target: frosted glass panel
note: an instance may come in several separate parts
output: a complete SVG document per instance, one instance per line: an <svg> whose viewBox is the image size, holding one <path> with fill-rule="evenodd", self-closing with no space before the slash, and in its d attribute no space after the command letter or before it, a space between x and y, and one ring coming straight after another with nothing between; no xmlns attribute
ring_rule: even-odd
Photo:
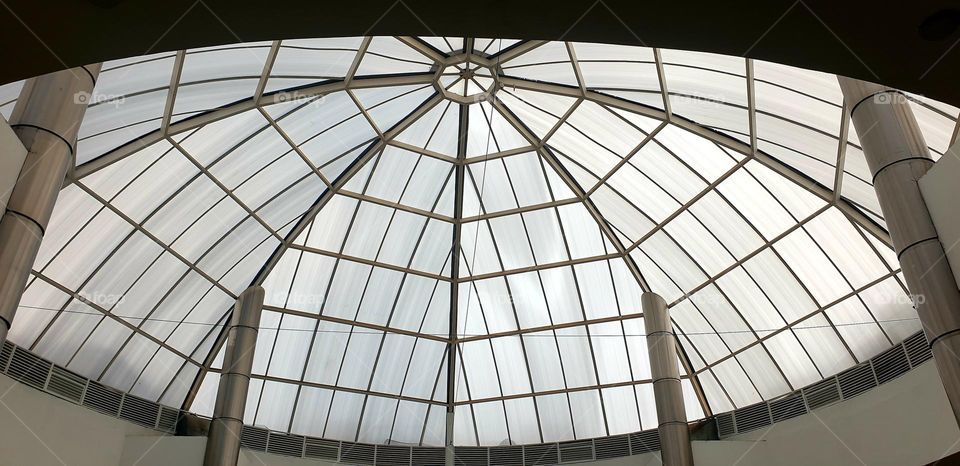
<svg viewBox="0 0 960 466"><path fill-rule="evenodd" d="M240 292L254 284L267 291L244 422L273 429L341 441L438 446L444 443L447 405L455 403L455 444L504 445L584 439L657 427L640 294L651 290L666 298L680 342L684 394L690 418L704 415L693 375L714 414L768 400L836 374L920 331L893 249L872 233L885 225L856 130L841 141L842 95L834 75L754 60L751 82L743 57L605 44L427 37L346 37L222 45L106 62L79 130L77 168L60 194L9 335L12 342L107 385L178 408L190 397L189 410L210 415L224 355L222 332ZM912 109L934 156L942 154L956 130L958 108L909 94ZM23 83L0 86L0 113L9 117ZM447 372L451 349L456 349L453 374Z"/></svg>

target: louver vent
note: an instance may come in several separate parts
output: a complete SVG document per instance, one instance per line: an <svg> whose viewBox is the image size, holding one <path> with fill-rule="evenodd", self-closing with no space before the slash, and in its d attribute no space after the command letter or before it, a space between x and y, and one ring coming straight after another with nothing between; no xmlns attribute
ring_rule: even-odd
<svg viewBox="0 0 960 466"><path fill-rule="evenodd" d="M805 414L807 411L801 393L797 392L770 402L770 409L773 423L779 422Z"/></svg>
<svg viewBox="0 0 960 466"><path fill-rule="evenodd" d="M336 461L339 457L339 443L334 441L312 438L307 437L305 443L305 452L304 456L310 458L326 459Z"/></svg>
<svg viewBox="0 0 960 466"><path fill-rule="evenodd" d="M714 416L718 434L722 438L767 426L857 395L899 376L932 357L923 333L918 333L869 361L783 397ZM5 341L0 350L0 372L5 372L12 378L64 399L106 414L169 433L175 433L182 411L118 391L69 371L11 343ZM538 445L483 447L457 447L455 453L457 466L524 466L568 464L622 457L660 450L659 434L655 429L623 435ZM444 466L445 449L441 447L410 447L398 445L381 445L341 442L268 431L260 427L244 426L241 436L241 445L245 448L293 457L317 458L345 464L387 466Z"/></svg>
<svg viewBox="0 0 960 466"><path fill-rule="evenodd" d="M160 406L155 403L130 395L126 395L123 400L119 417L140 425L151 428L155 426Z"/></svg>
<svg viewBox="0 0 960 466"><path fill-rule="evenodd" d="M733 415L730 413L724 413L716 416L717 428L719 437L723 438L731 435L735 434L735 425Z"/></svg>
<svg viewBox="0 0 960 466"><path fill-rule="evenodd" d="M8 341L5 341L0 349L0 370L6 372L8 365L10 361L10 357L14 349L14 345Z"/></svg>
<svg viewBox="0 0 960 466"><path fill-rule="evenodd" d="M90 381L87 386L83 399L83 405L102 413L117 417L119 412L122 397L122 393L104 386L94 381Z"/></svg>
<svg viewBox="0 0 960 466"><path fill-rule="evenodd" d="M50 393L78 404L80 403L86 381L84 377L80 376L58 366L54 366L51 373L47 388Z"/></svg>
<svg viewBox="0 0 960 466"><path fill-rule="evenodd" d="M875 357L872 362L878 383L883 384L905 373L910 370L910 364L903 346L898 345L885 352Z"/></svg>
<svg viewBox="0 0 960 466"><path fill-rule="evenodd" d="M243 426L241 433L241 446L254 450L261 451L266 451L268 435L268 431L265 429L248 426Z"/></svg>
<svg viewBox="0 0 960 466"><path fill-rule="evenodd" d="M657 430L648 430L635 433L629 434L629 438L631 449L631 454L634 455L660 450L660 440Z"/></svg>
<svg viewBox="0 0 960 466"><path fill-rule="evenodd" d="M770 412L767 403L761 403L736 410L734 415L737 426L737 432L744 432L768 426L771 424Z"/></svg>
<svg viewBox="0 0 960 466"><path fill-rule="evenodd" d="M341 445L341 462L366 465L374 465L375 446L371 444L367 444L343 442Z"/></svg>
<svg viewBox="0 0 960 466"><path fill-rule="evenodd" d="M526 466L541 465L556 465L559 461L559 452L556 444L544 444L540 445L528 445L524 447L524 462Z"/></svg>
<svg viewBox="0 0 960 466"><path fill-rule="evenodd" d="M13 351L11 361L7 373L10 377L18 381L37 388L43 388L45 384L47 376L51 368L52 364L29 352L17 349Z"/></svg>
<svg viewBox="0 0 960 466"><path fill-rule="evenodd" d="M165 406L161 406L160 412L157 424L157 428L170 433L174 433L180 418L180 411L176 409L170 408Z"/></svg>
<svg viewBox="0 0 960 466"><path fill-rule="evenodd" d="M565 442L559 444L560 462L566 463L588 461L593 460L593 446L591 441L586 440L584 441Z"/></svg>
<svg viewBox="0 0 960 466"><path fill-rule="evenodd" d="M409 466L411 458L411 447L390 445L381 445L377 447L376 458L376 464L379 466Z"/></svg>
<svg viewBox="0 0 960 466"><path fill-rule="evenodd" d="M906 338L903 342L903 346L905 347L911 366L915 367L931 358L932 356L929 345L923 333L920 332L910 337Z"/></svg>
<svg viewBox="0 0 960 466"><path fill-rule="evenodd" d="M877 384L870 364L863 364L845 371L837 375L841 393L844 399L850 398L858 395L872 388L876 387Z"/></svg>
<svg viewBox="0 0 960 466"><path fill-rule="evenodd" d="M416 466L445 466L445 448L427 447L414 447L412 450L413 459L412 464Z"/></svg>
<svg viewBox="0 0 960 466"><path fill-rule="evenodd" d="M455 447L455 464L458 466L488 466L488 448L482 447Z"/></svg>
<svg viewBox="0 0 960 466"><path fill-rule="evenodd" d="M610 437L598 438L594 440L595 455L597 460L629 456L630 452L628 435L619 435Z"/></svg>
<svg viewBox="0 0 960 466"><path fill-rule="evenodd" d="M523 446L503 446L501 447L492 447L489 452L490 456L490 466L523 466Z"/></svg>
<svg viewBox="0 0 960 466"><path fill-rule="evenodd" d="M835 378L831 378L814 384L807 387L802 390L804 396L809 410L814 410L834 403L840 401L840 396L839 387Z"/></svg>
<svg viewBox="0 0 960 466"><path fill-rule="evenodd" d="M271 432L269 438L266 452L286 456L303 457L304 441L304 437L297 435L293 435Z"/></svg>

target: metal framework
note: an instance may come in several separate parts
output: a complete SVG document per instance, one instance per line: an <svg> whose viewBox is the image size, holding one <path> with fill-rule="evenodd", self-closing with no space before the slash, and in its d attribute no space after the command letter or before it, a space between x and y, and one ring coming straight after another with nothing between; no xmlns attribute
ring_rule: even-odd
<svg viewBox="0 0 960 466"><path fill-rule="evenodd" d="M769 397L745 356L759 350L786 391L794 390L811 380L794 381L771 345L787 336L800 344L816 381L846 367L823 368L804 342L804 331L820 328L841 345L839 359L854 364L870 357L844 331L850 326L873 329L872 349L892 346L906 335L890 330L892 316L877 316L865 295L885 283L906 294L897 266L886 260L891 242L878 214L844 193L849 183L866 182L845 164L860 148L850 139L847 108L800 89L790 92L840 109L837 135L758 106L758 85L788 89L762 75L754 61L742 60L742 72L686 63L665 51L650 49L650 59L623 59L624 66L649 66L657 88L640 90L660 103L628 99L615 87L594 84L597 63L616 62L578 44L523 41L496 52L496 40L475 52L470 38L446 50L421 38L365 38L317 47L284 41L201 52L256 56L258 68L198 81L190 61L199 51L147 58L142 63L170 62L169 84L127 94L130 99L168 89L155 128L76 166L70 190L93 201L93 211L38 261L29 287L49 286L68 298L57 303L37 333L17 343L66 365L81 364L97 330L108 321L127 330L109 361L86 370L91 377L135 386L168 353L175 367L150 397L192 409L217 367L230 305L203 314L206 299L232 303L244 287L275 285L284 296L294 293L297 277L311 274L309 260L332 264L328 272L315 274L322 304L333 302L341 275L358 266L367 268L351 286L360 298L376 293L384 272L402 277L384 318L365 318L358 306L350 316L310 310L284 299L266 304L274 330L307 332L306 353L295 373L275 374L255 366L254 381L295 386L289 415L277 429L297 432L295 414L308 389L363 396L351 441L363 441L363 420L374 398L425 405L418 442L429 445L435 406L459 417L473 437L464 443L481 444L480 408L499 401L502 419L509 419L508 400L529 400L537 431L529 436L506 426L507 438L549 441L554 434L539 419L552 409L540 404L564 395L573 431L583 424L574 414L572 394L595 393L604 435L617 432L608 419L604 390L649 385L636 355L624 350L629 380L605 380L598 341L615 336L629 349L641 313L619 311L613 316L588 315L589 285L577 267L602 265L616 302L625 299L614 268L622 266L639 290L664 293L674 316L684 374L704 416ZM838 273L846 292L826 300L780 246L798 235L816 239L815 223L834 212L855 234L843 240L863 243L883 269L863 284ZM124 297L138 292L154 268L169 267L177 278L135 314L86 296L84 291L115 271L111 259L124 257L130 244L142 237L153 255L123 288ZM760 148L779 146L760 120L772 118L835 142L830 188L802 170L805 162L785 161ZM592 110L639 135L614 163L593 174L587 153L571 153L563 138L578 137L596 150L617 153L612 141L596 140L577 115ZM549 322L524 326L526 292L512 281L526 276L549 301L548 273L569 275L578 317L556 320L557 305L545 301ZM58 261L109 215L123 232L93 267L74 280L57 271ZM771 235L743 212L723 187L742 182L755 183L787 216L787 226ZM187 180L141 212L131 212L123 196L173 159L185 161ZM447 299L445 328L432 327L425 308L416 323L401 322L400 289L416 279L432 283L430 299ZM670 75L681 69L743 80L745 105L690 92ZM248 96L197 112L177 112L178 101L201 85L252 82ZM514 244L536 251L531 214L557 218L559 258L518 263L512 256ZM757 239L742 252L725 242L696 207L716 199ZM777 298L752 264L773 259L813 306L798 316ZM638 169L650 151L658 151L694 178L690 194L677 197L663 181ZM649 213L646 199L628 196L613 184L627 170L638 171L640 181L662 191L674 207L662 216ZM693 248L671 227L681 220L693 222L729 261L717 270L700 262ZM290 75L290 54L316 51L349 58L341 73ZM346 340L332 379L318 382L307 371L327 356L316 353L331 325L344 329ZM414 340L398 390L377 387L379 366L391 360L390 336ZM538 178L548 179L549 200L521 203L522 180L507 164L532 153ZM216 195L174 236L159 226L200 184ZM745 113L747 133L706 124L683 112L687 102ZM559 387L539 387L530 344L548 338L562 374ZM368 377L361 383L349 382L348 346L370 333L378 337ZM713 176L697 169L695 151L667 143L676 130L730 160ZM741 280L783 324L770 328L756 326L728 281ZM388 259L387 233L405 217L419 219L408 258ZM698 277L696 283L684 283L655 258L654 241L666 241ZM287 159L301 162L292 179L251 201L250 184L263 183L270 166L281 166ZM55 349L50 336L81 315L98 319L70 350ZM374 178L397 168L389 158L401 151L418 160L408 176L397 172L393 199L377 191ZM351 249L349 242L374 228L360 206L388 211L373 253ZM251 168L223 169L239 160L259 138L272 138L281 149ZM460 70L462 81L477 80L473 68L489 69L495 85L477 95L457 94L450 67ZM419 185L413 175L431 163L440 189L418 206L403 199ZM496 387L470 385L477 345L489 353ZM767 170L818 204L802 213L764 177ZM625 230L601 196L607 193L649 227L635 235ZM573 381L567 338L582 339L589 381ZM512 370L497 355L504 342L515 342L523 360L522 381L503 380ZM427 374L410 374L416 352L430 344L445 346ZM578 227L594 227L602 251L576 255ZM155 349L130 375L117 375L129 354L140 352L144 340ZM505 301L494 320L482 287L501 282ZM286 356L280 337L260 349L267 369ZM494 223L519 221L524 237L499 238ZM170 314L167 303L195 287L188 311ZM717 305L744 324L742 329L727 328L712 319ZM743 376L748 382L749 402L720 381ZM217 229L219 236L192 249L183 245L203 229ZM446 257L438 267L417 263L417 255L431 248ZM433 390L409 395L403 390L417 378L430 378ZM455 115L455 145L442 145L448 115ZM928 101L915 102L951 119L952 139L957 138L956 118ZM567 82L530 70L562 68L573 78ZM503 172L510 192L494 192L486 184ZM573 209L585 213L589 225L558 220ZM866 316L853 323L842 311L853 301ZM823 245L813 247L837 271L844 267ZM450 248L433 244L432 224L450 238ZM406 138L409 129L427 127L425 143ZM338 218L324 212L346 202L353 206ZM212 154L196 145L206 137L219 146ZM317 157L317 144L335 146L336 153ZM259 388L250 391L258 408L268 396ZM649 415L633 390L638 420ZM276 205L298 205L278 221ZM497 207L490 196L505 196L513 207ZM332 420L334 394L320 410ZM151 149L161 154L146 164L136 165ZM136 177L117 176L129 166L140 167ZM315 107L333 105L328 122ZM304 130L301 115L311 115L311 130ZM319 244L327 233L338 245ZM714 335L716 343L703 344L704 334ZM396 406L389 424L400 422ZM239 126L244 117L257 123Z"/></svg>

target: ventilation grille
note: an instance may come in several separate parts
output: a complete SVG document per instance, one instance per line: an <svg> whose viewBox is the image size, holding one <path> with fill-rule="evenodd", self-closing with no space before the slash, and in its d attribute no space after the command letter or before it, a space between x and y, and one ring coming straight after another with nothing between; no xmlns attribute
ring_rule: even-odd
<svg viewBox="0 0 960 466"><path fill-rule="evenodd" d="M903 345L905 349L911 366L914 367L932 358L932 354L928 343L923 333L919 332L908 338L903 341Z"/></svg>
<svg viewBox="0 0 960 466"><path fill-rule="evenodd" d="M492 447L489 454L490 466L523 466L523 446L504 446L502 447Z"/></svg>
<svg viewBox="0 0 960 466"><path fill-rule="evenodd" d="M121 392L114 390L96 382L90 381L87 386L83 401L83 405L91 408L102 413L116 417L118 416L123 394Z"/></svg>
<svg viewBox="0 0 960 466"><path fill-rule="evenodd" d="M343 442L341 445L341 462L363 465L373 465L375 457L375 447L371 444L367 444Z"/></svg>
<svg viewBox="0 0 960 466"><path fill-rule="evenodd" d="M180 410L164 406L151 401L121 392L86 378L60 366L54 364L25 349L6 341L0 347L0 371L6 374L13 379L72 403L87 407L100 413L126 420L139 425L169 433L175 432L180 415Z"/></svg>
<svg viewBox="0 0 960 466"><path fill-rule="evenodd" d="M57 396L75 403L80 403L83 395L86 379L78 375L57 366L53 366L47 387L47 391Z"/></svg>
<svg viewBox="0 0 960 466"><path fill-rule="evenodd" d="M52 364L29 352L21 350L18 348L12 352L12 357L7 370L7 375L20 382L38 388L44 388L48 373L51 371Z"/></svg>
<svg viewBox="0 0 960 466"><path fill-rule="evenodd" d="M723 438L731 435L736 434L734 417L732 413L723 413L715 417L717 425L718 433L719 437Z"/></svg>
<svg viewBox="0 0 960 466"><path fill-rule="evenodd" d="M170 433L175 433L180 417L180 411L175 409L164 406L161 406L159 416L156 427L158 429Z"/></svg>
<svg viewBox="0 0 960 466"><path fill-rule="evenodd" d="M879 385L893 380L932 358L927 342L922 332L918 332L889 349L869 360L829 378L805 387L799 391L769 402L765 402L739 409L732 413L721 414L716 416L718 435L722 438L760 428L799 416L808 412L861 394Z"/></svg>
<svg viewBox="0 0 960 466"><path fill-rule="evenodd" d="M242 446L253 450L266 451L268 435L269 431L265 429L249 426L243 426L241 433L241 444Z"/></svg>
<svg viewBox="0 0 960 466"><path fill-rule="evenodd" d="M593 443L589 440L584 441L577 441L560 443L559 446L560 462L566 463L588 461L593 460Z"/></svg>
<svg viewBox="0 0 960 466"><path fill-rule="evenodd" d="M266 452L285 456L302 457L304 448L304 436L293 435L271 432L269 436Z"/></svg>
<svg viewBox="0 0 960 466"><path fill-rule="evenodd" d="M631 454L636 455L660 450L660 440L658 431L654 429L655 430L650 430L629 434L629 440L631 448Z"/></svg>
<svg viewBox="0 0 960 466"><path fill-rule="evenodd" d="M376 453L376 464L384 466L409 466L411 459L411 447L390 445L378 445Z"/></svg>
<svg viewBox="0 0 960 466"><path fill-rule="evenodd" d="M868 364L863 364L847 370L837 375L838 380L842 397L846 399L862 394L868 390L877 386L872 367Z"/></svg>
<svg viewBox="0 0 960 466"><path fill-rule="evenodd" d="M445 466L445 449L436 447L414 447L412 450L412 464L416 466Z"/></svg>
<svg viewBox="0 0 960 466"><path fill-rule="evenodd" d="M759 403L735 411L734 416L737 423L737 428L738 432L743 432L768 426L772 424L769 406L767 403Z"/></svg>
<svg viewBox="0 0 960 466"><path fill-rule="evenodd" d="M524 446L524 462L526 466L541 465L554 465L559 463L559 450L557 444L544 444L540 445L528 445Z"/></svg>
<svg viewBox="0 0 960 466"><path fill-rule="evenodd" d="M0 349L0 367L6 374L8 366L10 362L10 357L15 347L13 344L8 341L5 341Z"/></svg>
<svg viewBox="0 0 960 466"><path fill-rule="evenodd" d="M143 399L129 395L125 395L123 399L119 417L137 424L151 428L155 426L158 416L158 405Z"/></svg>
<svg viewBox="0 0 960 466"><path fill-rule="evenodd" d="M830 378L807 387L802 390L805 399L809 410L814 410L832 404L841 400L839 387L835 378Z"/></svg>
<svg viewBox="0 0 960 466"><path fill-rule="evenodd" d="M800 392L796 392L787 396L770 402L770 407L772 422L776 423L802 415L807 413L803 398Z"/></svg>
<svg viewBox="0 0 960 466"><path fill-rule="evenodd" d="M902 345L898 345L891 349L881 354L871 360L878 383L882 384L899 376L910 370L910 366L905 349Z"/></svg>
<svg viewBox="0 0 960 466"><path fill-rule="evenodd" d="M621 457L630 456L630 448L629 437L626 435L620 435L610 437L598 438L594 440L594 446L595 456L597 460Z"/></svg>
<svg viewBox="0 0 960 466"><path fill-rule="evenodd" d="M896 378L933 357L923 333L917 333L869 361L781 398L714 416L720 438L768 426L857 395ZM105 414L169 433L175 432L182 411L118 391L69 371L9 342L4 342L0 350L0 371L14 379L46 392ZM654 429L630 434L568 442L521 446L478 447L459 447L455 449L457 466L526 466L576 463L593 459L602 460L652 452L660 449L658 432ZM407 466L443 466L445 451L443 447L414 447L341 442L268 431L259 427L244 426L240 442L246 448L289 456L313 458L358 465Z"/></svg>
<svg viewBox="0 0 960 466"><path fill-rule="evenodd" d="M482 447L456 447L454 451L456 466L488 466L488 448Z"/></svg>
<svg viewBox="0 0 960 466"><path fill-rule="evenodd" d="M305 445L304 456L310 458L324 459L336 461L339 457L339 442L334 441L307 437L305 441Z"/></svg>

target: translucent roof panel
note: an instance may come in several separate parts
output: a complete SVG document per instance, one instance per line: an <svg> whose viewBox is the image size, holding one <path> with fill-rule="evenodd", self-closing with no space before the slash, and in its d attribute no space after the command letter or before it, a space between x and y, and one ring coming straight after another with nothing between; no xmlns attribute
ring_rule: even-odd
<svg viewBox="0 0 960 466"><path fill-rule="evenodd" d="M851 128L835 76L770 63L695 52L598 44L439 37L352 37L249 43L157 54L105 63L81 129L74 180L63 188L10 335L12 341L81 374L145 398L211 415L223 358L223 328L237 296L249 285L262 285L267 292L244 422L280 431L347 441L443 446L446 408L455 412L455 444L500 445L583 439L657 427L640 294L654 290L667 300L680 341L680 364L688 417L694 419L780 396L862 362L919 330L855 132ZM958 108L908 94L933 155L940 156L957 136ZM22 84L0 85L0 113L9 116Z"/></svg>

